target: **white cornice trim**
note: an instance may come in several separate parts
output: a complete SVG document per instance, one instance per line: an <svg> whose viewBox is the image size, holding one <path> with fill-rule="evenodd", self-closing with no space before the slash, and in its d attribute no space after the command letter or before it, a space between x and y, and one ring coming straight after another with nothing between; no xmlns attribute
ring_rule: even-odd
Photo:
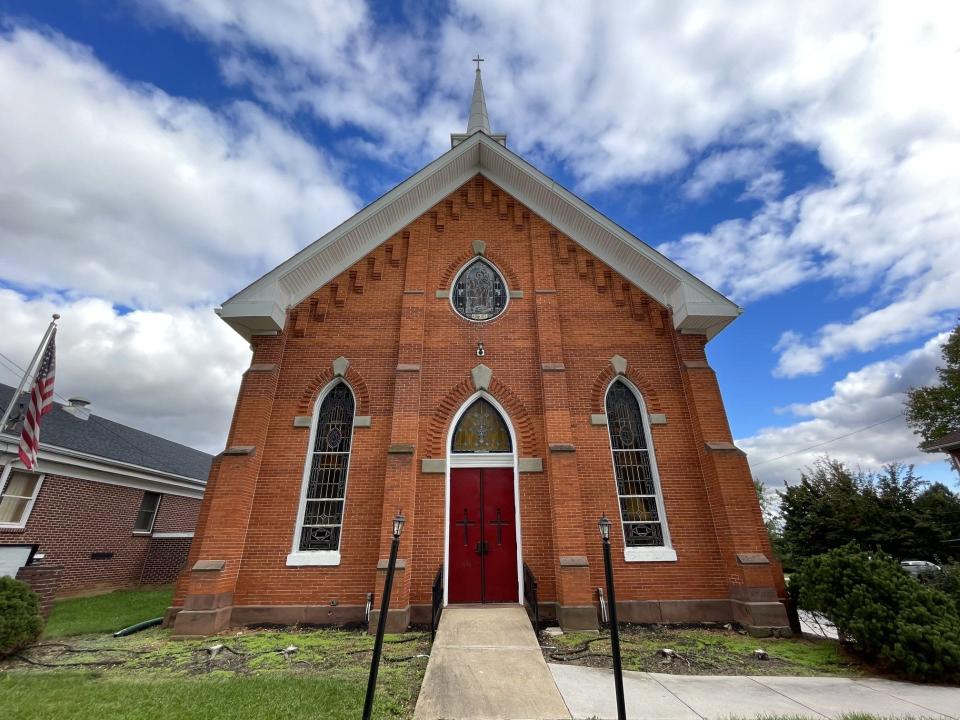
<svg viewBox="0 0 960 720"><path fill-rule="evenodd" d="M663 305L671 307L677 330L714 336L741 313L740 308L715 290L649 246L487 135L477 132L224 303L217 313L247 340L255 333L283 330L287 310L350 267L479 172Z"/></svg>
<svg viewBox="0 0 960 720"><path fill-rule="evenodd" d="M41 443L36 472L73 477L94 482L130 487L162 493L194 498L202 498L206 482L170 473L165 473L148 468ZM5 465L16 459L19 442L8 435L0 435L0 464Z"/></svg>

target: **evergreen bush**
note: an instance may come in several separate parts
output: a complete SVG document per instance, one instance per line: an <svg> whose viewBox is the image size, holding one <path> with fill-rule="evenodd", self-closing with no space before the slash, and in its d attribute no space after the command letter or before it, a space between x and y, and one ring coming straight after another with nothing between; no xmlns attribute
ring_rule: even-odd
<svg viewBox="0 0 960 720"><path fill-rule="evenodd" d="M796 594L800 608L823 615L836 625L841 640L868 660L879 663L895 673L919 680L960 680L960 613L954 600L941 591L918 582L908 574L889 556L881 552L866 552L851 544L808 559L791 578L791 590Z"/></svg>
<svg viewBox="0 0 960 720"><path fill-rule="evenodd" d="M26 584L4 575L0 580L0 657L12 654L35 640L39 635L43 627L43 621L40 614L37 594Z"/></svg>

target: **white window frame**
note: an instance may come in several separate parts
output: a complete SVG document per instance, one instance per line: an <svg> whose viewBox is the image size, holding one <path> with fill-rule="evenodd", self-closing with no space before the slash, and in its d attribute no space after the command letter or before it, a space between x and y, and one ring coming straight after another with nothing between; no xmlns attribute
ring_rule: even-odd
<svg viewBox="0 0 960 720"><path fill-rule="evenodd" d="M32 513L33 508L39 495L45 477L45 473L36 473L22 468L14 467L12 463L7 463L0 474L0 500L5 495L8 482L10 477L13 472L19 472L31 475L36 475L37 479L32 497L28 499L27 504L21 517L21 521L17 523L4 522L0 522L0 528L5 529L25 529L27 523ZM25 496L10 496L22 499Z"/></svg>
<svg viewBox="0 0 960 720"><path fill-rule="evenodd" d="M356 418L357 404L357 396L351 385L339 376L329 383L318 396L315 402L312 416L301 487L300 498L294 530L291 550L286 559L286 566L292 567L307 566L339 566L341 559L340 548L342 543L346 517L346 503L349 487L349 474L354 446L355 430L351 421L351 439L345 473L339 541L337 550L303 551L299 549L307 500L310 472L312 467L320 409L327 396L337 385L342 384L348 388L354 400L354 419Z"/></svg>
<svg viewBox="0 0 960 720"><path fill-rule="evenodd" d="M606 428L616 497L620 531L624 542L624 558L626 562L640 562L677 561L677 554L673 548L665 510L660 479L646 405L642 394L628 378L618 375L608 385L604 394L604 415L607 420ZM617 483L615 453L612 440L607 407L607 401L610 390L616 382L622 382L633 394L638 402L655 491L655 499L664 541L664 546L638 547L627 547L620 498L632 496L620 496Z"/></svg>
<svg viewBox="0 0 960 720"><path fill-rule="evenodd" d="M134 528L131 532L135 535L148 535L152 534L157 518L159 514L163 499L163 493L161 493L154 491L145 490L141 498L141 502L138 508L137 514L135 518ZM143 501L147 494L148 493L153 494L158 496L157 505L152 517L149 529L136 529L136 522L143 507Z"/></svg>
<svg viewBox="0 0 960 720"><path fill-rule="evenodd" d="M454 314L460 319L472 323L484 323L493 321L505 315L509 307L510 301L510 289L505 277L498 267L488 258L483 255L476 255L463 264L454 277L450 284L449 301ZM499 277L504 288L505 296L505 303L502 310L497 314L492 317L484 319L472 319L460 313L455 304L455 295L456 285L461 275L476 262L483 262L494 271L495 274Z"/></svg>

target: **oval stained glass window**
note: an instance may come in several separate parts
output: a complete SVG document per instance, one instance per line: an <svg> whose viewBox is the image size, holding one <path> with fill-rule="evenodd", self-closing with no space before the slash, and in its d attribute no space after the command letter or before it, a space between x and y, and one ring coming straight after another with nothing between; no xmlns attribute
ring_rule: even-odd
<svg viewBox="0 0 960 720"><path fill-rule="evenodd" d="M503 312L506 306L508 294L504 280L496 268L483 258L475 258L458 275L453 285L451 298L454 309L464 318L474 321L483 321L493 319Z"/></svg>

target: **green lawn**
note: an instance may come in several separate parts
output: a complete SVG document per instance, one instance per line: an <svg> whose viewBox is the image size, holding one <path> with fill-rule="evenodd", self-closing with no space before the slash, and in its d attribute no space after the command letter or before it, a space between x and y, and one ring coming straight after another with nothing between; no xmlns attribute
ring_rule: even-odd
<svg viewBox="0 0 960 720"><path fill-rule="evenodd" d="M331 718L357 718L361 714L374 639L362 629L233 630L204 640L172 641L169 630L155 627L124 638L112 638L112 631L161 615L170 602L170 590L137 590L57 602L41 642L0 663L0 719L32 720L44 718L129 720L167 718ZM378 683L374 716L378 718L411 718L430 650L429 634L410 633L386 637ZM207 650L216 645L224 646L214 655ZM292 645L297 651L285 655L282 651Z"/></svg>
<svg viewBox="0 0 960 720"><path fill-rule="evenodd" d="M359 718L362 710L364 685L354 683L345 683L335 678L313 677L212 677L188 679L151 679L113 678L109 674L57 672L31 676L6 673L0 676L0 717L11 720L106 718L121 720L164 720L257 718L261 720L286 718L317 719ZM406 710L388 698L378 699L376 718L407 717Z"/></svg>
<svg viewBox="0 0 960 720"><path fill-rule="evenodd" d="M139 622L162 616L171 603L172 588L161 589L117 591L102 595L68 599L56 601L44 632L44 638L60 637L99 633L111 633Z"/></svg>
<svg viewBox="0 0 960 720"><path fill-rule="evenodd" d="M854 676L863 674L864 668L844 652L837 642L800 638L754 638L731 629L718 628L702 628L625 626L621 632L621 652L624 669L679 674L823 675ZM541 637L541 645L554 646L556 650L544 650L549 662L563 661L595 666L609 667L611 650L608 636L599 637L594 633L566 633L560 637ZM763 649L769 654L769 660L759 660L753 657L754 649ZM658 653L663 648L671 649L677 654L671 662Z"/></svg>

